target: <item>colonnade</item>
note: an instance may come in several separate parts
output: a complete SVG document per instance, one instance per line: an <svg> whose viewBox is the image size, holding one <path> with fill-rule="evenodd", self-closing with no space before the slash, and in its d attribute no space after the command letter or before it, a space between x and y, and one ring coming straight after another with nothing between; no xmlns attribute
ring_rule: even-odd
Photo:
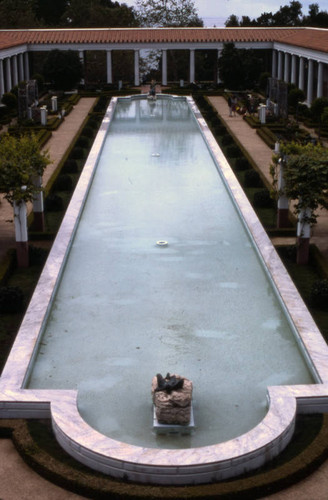
<svg viewBox="0 0 328 500"><path fill-rule="evenodd" d="M8 92L21 81L28 80L30 77L28 52L25 51L2 58L0 58L0 100L4 93Z"/></svg>
<svg viewBox="0 0 328 500"><path fill-rule="evenodd" d="M134 85L139 86L140 84L140 72L139 68L140 56L140 49L134 49ZM162 79L161 81L162 85L166 86L168 81L167 62L167 53L168 49L161 49L162 55ZM195 79L195 49L189 49L189 81L194 83ZM112 62L112 55L113 49L106 50L107 74L107 83L109 84L113 83ZM80 57L81 61L84 61L84 56L83 51L80 51ZM220 55L222 50L221 49L217 51L218 53L218 59Z"/></svg>
<svg viewBox="0 0 328 500"><path fill-rule="evenodd" d="M310 104L316 98L327 97L327 88L328 65L324 62L314 58L314 57L295 54L282 50L273 50L272 59L272 76L288 83L293 84L305 92L307 104Z"/></svg>
<svg viewBox="0 0 328 500"><path fill-rule="evenodd" d="M294 84L305 92L307 104L311 104L314 98L319 97L328 96L328 62L315 58L315 54L309 55L303 54L299 52L298 54L291 52L289 48L275 48L272 52L272 76L288 83ZM29 58L28 53L25 48L20 47L20 51L0 56L0 99L5 92L9 92L20 81L30 79L29 62ZM133 48L134 56L134 85L140 86L140 49ZM161 69L162 74L161 83L165 86L168 82L167 57L167 52L170 48L162 48L162 65ZM113 49L106 49L107 83L113 83L112 59ZM195 81L195 48L189 48L189 82ZM80 58L84 65L84 50L79 50ZM217 57L220 58L222 50L221 44L217 51ZM179 47L172 47L172 49L179 49ZM95 46L94 50L98 50ZM219 77L217 81L219 84Z"/></svg>

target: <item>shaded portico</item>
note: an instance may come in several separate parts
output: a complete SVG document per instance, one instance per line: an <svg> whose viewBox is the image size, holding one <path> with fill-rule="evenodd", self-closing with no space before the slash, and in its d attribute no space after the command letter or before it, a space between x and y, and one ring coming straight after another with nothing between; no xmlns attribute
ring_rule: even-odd
<svg viewBox="0 0 328 500"><path fill-rule="evenodd" d="M115 81L113 70L113 56L116 51L133 51L133 84L140 86L140 53L144 50L157 50L161 52L161 84L168 85L168 50L189 51L189 82L195 81L196 73L196 51L217 51L216 65L225 43L232 42L236 48L244 49L267 50L272 56L272 76L288 83L293 83L306 92L308 105L316 97L328 96L328 30L320 30L312 28L142 28L121 29L115 28L98 28L96 29L43 29L21 30L0 30L0 96L7 92L20 81L28 79L30 74L29 55L35 52L46 52L56 49L77 51L84 65L86 51L104 51L106 55L106 81L109 85ZM217 76L216 83L220 83Z"/></svg>

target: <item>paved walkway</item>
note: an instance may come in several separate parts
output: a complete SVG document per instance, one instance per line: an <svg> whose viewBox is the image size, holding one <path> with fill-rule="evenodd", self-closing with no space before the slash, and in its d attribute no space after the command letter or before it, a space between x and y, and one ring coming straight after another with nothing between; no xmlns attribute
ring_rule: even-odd
<svg viewBox="0 0 328 500"><path fill-rule="evenodd" d="M270 185L272 181L269 170L273 152L258 135L255 129L252 129L242 117L238 114L234 117L230 117L227 102L222 96L209 97L211 104L216 108L225 124L228 128L238 140L253 160ZM311 242L317 245L317 246L328 261L328 210L321 209L317 224L314 228Z"/></svg>
<svg viewBox="0 0 328 500"><path fill-rule="evenodd" d="M41 477L25 464L9 439L0 439L0 500L26 500L32 498L36 500L69 500L85 498L64 490L50 483ZM240 116L229 117L226 101L220 97L211 97L211 102L215 105L226 124L256 161L265 176L269 176L269 168L272 152ZM92 106L95 100L83 98L58 129L46 146L54 163L48 167L45 174L46 178L50 176L78 130L83 120ZM266 498L274 500L326 500L328 496L328 460L314 473L296 485L281 492ZM7 245L14 247L14 235L12 223L6 223L7 218L12 218L11 208L3 202L0 206L0 260ZM318 227L315 232L314 240L322 251L328 256L328 244L327 240L328 228L328 214L324 213L320 216Z"/></svg>
<svg viewBox="0 0 328 500"><path fill-rule="evenodd" d="M72 140L76 135L84 120L94 104L96 98L81 98L79 102L65 119L57 130L53 132L51 137L46 144L44 149L49 151L50 158L52 162L45 170L43 178L43 184L45 185L57 167L61 159L67 150ZM4 199L4 195L0 193L0 262L9 248L15 248L15 238L13 220L13 209L9 203ZM32 209L31 205L28 205L28 213Z"/></svg>

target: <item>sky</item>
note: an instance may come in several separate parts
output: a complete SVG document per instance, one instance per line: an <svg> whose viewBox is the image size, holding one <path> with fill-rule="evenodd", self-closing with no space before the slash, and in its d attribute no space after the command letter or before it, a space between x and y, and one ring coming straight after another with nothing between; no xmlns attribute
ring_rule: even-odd
<svg viewBox="0 0 328 500"><path fill-rule="evenodd" d="M263 12L270 12L274 13L279 10L281 6L289 5L290 0L250 0L246 3L245 0L194 0L194 4L198 11L199 16L202 18L214 17L227 19L232 14L234 14L241 18L244 15L249 16L251 19L259 17ZM303 14L308 14L308 6L313 3L318 3L321 10L327 10L328 5L325 7L326 0L299 0L303 7ZM134 6L134 0L120 0L120 3L125 3L130 6Z"/></svg>

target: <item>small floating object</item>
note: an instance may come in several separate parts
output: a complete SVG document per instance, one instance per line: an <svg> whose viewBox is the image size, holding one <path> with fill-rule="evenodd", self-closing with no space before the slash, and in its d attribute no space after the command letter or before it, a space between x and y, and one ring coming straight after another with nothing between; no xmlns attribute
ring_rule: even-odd
<svg viewBox="0 0 328 500"><path fill-rule="evenodd" d="M160 157L160 153L152 153L152 155L150 156L155 157Z"/></svg>
<svg viewBox="0 0 328 500"><path fill-rule="evenodd" d="M157 246L159 246L163 247L168 246L168 242L164 240L160 240L156 242Z"/></svg>

